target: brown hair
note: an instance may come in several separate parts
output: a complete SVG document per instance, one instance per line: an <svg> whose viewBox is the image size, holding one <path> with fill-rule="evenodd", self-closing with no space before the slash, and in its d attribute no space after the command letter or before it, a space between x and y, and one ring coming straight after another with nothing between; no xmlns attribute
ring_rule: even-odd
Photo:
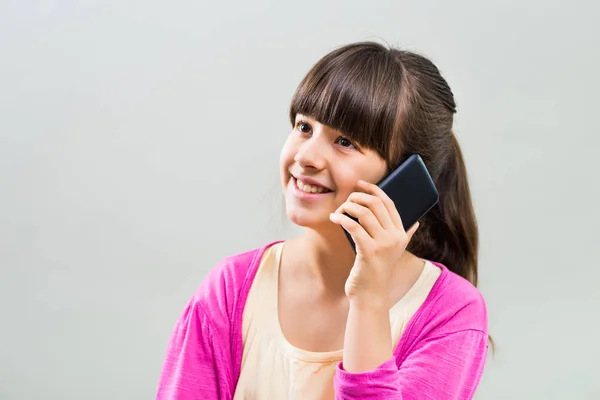
<svg viewBox="0 0 600 400"><path fill-rule="evenodd" d="M466 170L461 150L452 129L456 107L452 91L436 66L428 59L412 52L390 49L372 41L347 45L331 52L317 62L300 84L291 102L290 117L293 126L298 113L309 116L330 127L338 130L360 145L376 150L386 161L389 171L415 152L422 157L437 187L440 197L438 204L421 220L421 225L407 249L419 257L442 263L454 272L477 286L478 229L469 188Z"/></svg>

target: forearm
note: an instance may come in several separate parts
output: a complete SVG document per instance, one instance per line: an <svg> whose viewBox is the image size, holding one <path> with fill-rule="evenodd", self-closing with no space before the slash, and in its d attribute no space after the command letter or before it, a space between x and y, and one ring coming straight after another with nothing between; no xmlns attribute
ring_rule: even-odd
<svg viewBox="0 0 600 400"><path fill-rule="evenodd" d="M392 357L393 351L389 313L386 302L373 303L367 304L351 300L346 327L344 344L343 361L344 370L353 373L359 373L375 369Z"/></svg>

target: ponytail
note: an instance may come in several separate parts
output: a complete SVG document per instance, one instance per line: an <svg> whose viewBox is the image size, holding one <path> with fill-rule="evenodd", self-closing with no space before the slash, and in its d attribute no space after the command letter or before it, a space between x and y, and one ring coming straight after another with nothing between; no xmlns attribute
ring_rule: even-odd
<svg viewBox="0 0 600 400"><path fill-rule="evenodd" d="M466 279L476 286L478 279L477 267L478 257L478 228L470 192L467 174L462 152L454 134L450 132L449 146L446 159L433 161L437 167L433 177L439 193L439 202L423 219L420 227L411 241L408 249L419 257L442 263L450 270Z"/></svg>
<svg viewBox="0 0 600 400"><path fill-rule="evenodd" d="M449 155L440 164L432 159L433 177L440 196L438 204L424 217L420 227L413 237L407 249L419 257L441 263L451 271L466 279L476 287L478 282L478 252L479 240L477 223L471 197L466 169L461 149L454 133L450 132L449 151L440 153ZM496 346L492 337L488 334L488 339L493 353L495 353Z"/></svg>

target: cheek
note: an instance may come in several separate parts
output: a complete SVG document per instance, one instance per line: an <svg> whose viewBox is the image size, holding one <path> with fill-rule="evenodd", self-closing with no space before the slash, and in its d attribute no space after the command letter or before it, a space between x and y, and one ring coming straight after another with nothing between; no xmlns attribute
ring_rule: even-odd
<svg viewBox="0 0 600 400"><path fill-rule="evenodd" d="M355 168L349 166L345 168L341 168L336 170L336 177L335 177L337 197L340 197L342 202L346 200L349 195L357 189L357 183L359 179L364 179L364 177L360 176L359 171ZM340 166L342 164L337 164Z"/></svg>
<svg viewBox="0 0 600 400"><path fill-rule="evenodd" d="M282 147L281 151L280 152L280 164L284 164L289 162L290 157L292 149L291 148L291 142L290 138L288 138Z"/></svg>
<svg viewBox="0 0 600 400"><path fill-rule="evenodd" d="M387 171L387 167L384 165L380 167L382 168L377 168L370 171L369 172L368 176L366 176L362 179L375 184L382 180L385 176Z"/></svg>
<svg viewBox="0 0 600 400"><path fill-rule="evenodd" d="M282 178L286 178L289 173L288 169L294 162L294 158L296 153L292 142L291 138L288 138L282 148L280 154L280 159L279 159Z"/></svg>
<svg viewBox="0 0 600 400"><path fill-rule="evenodd" d="M386 163L377 159L372 159L364 162L348 165L345 168L336 170L336 180L338 196L341 198L343 203L351 193L357 190L357 181L362 180L373 183L377 183L384 177L386 170ZM341 168L341 162L339 165Z"/></svg>
<svg viewBox="0 0 600 400"><path fill-rule="evenodd" d="M376 183L383 179L386 174L387 170L387 165L384 159L375 154L371 154L368 162L360 168L361 173L361 177L358 179L361 179L371 183Z"/></svg>

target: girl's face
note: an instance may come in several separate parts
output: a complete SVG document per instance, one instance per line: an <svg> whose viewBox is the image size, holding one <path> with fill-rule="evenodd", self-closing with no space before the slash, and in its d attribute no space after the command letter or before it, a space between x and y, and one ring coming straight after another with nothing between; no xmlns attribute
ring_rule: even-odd
<svg viewBox="0 0 600 400"><path fill-rule="evenodd" d="M358 180L374 183L382 179L387 169L385 160L373 150L361 148L345 137L341 133L322 124L311 118L298 114L295 121L295 126L282 149L280 159L282 185L285 193L287 215L292 222L300 226L316 229L333 224L329 219L329 214L336 210L356 188Z"/></svg>

